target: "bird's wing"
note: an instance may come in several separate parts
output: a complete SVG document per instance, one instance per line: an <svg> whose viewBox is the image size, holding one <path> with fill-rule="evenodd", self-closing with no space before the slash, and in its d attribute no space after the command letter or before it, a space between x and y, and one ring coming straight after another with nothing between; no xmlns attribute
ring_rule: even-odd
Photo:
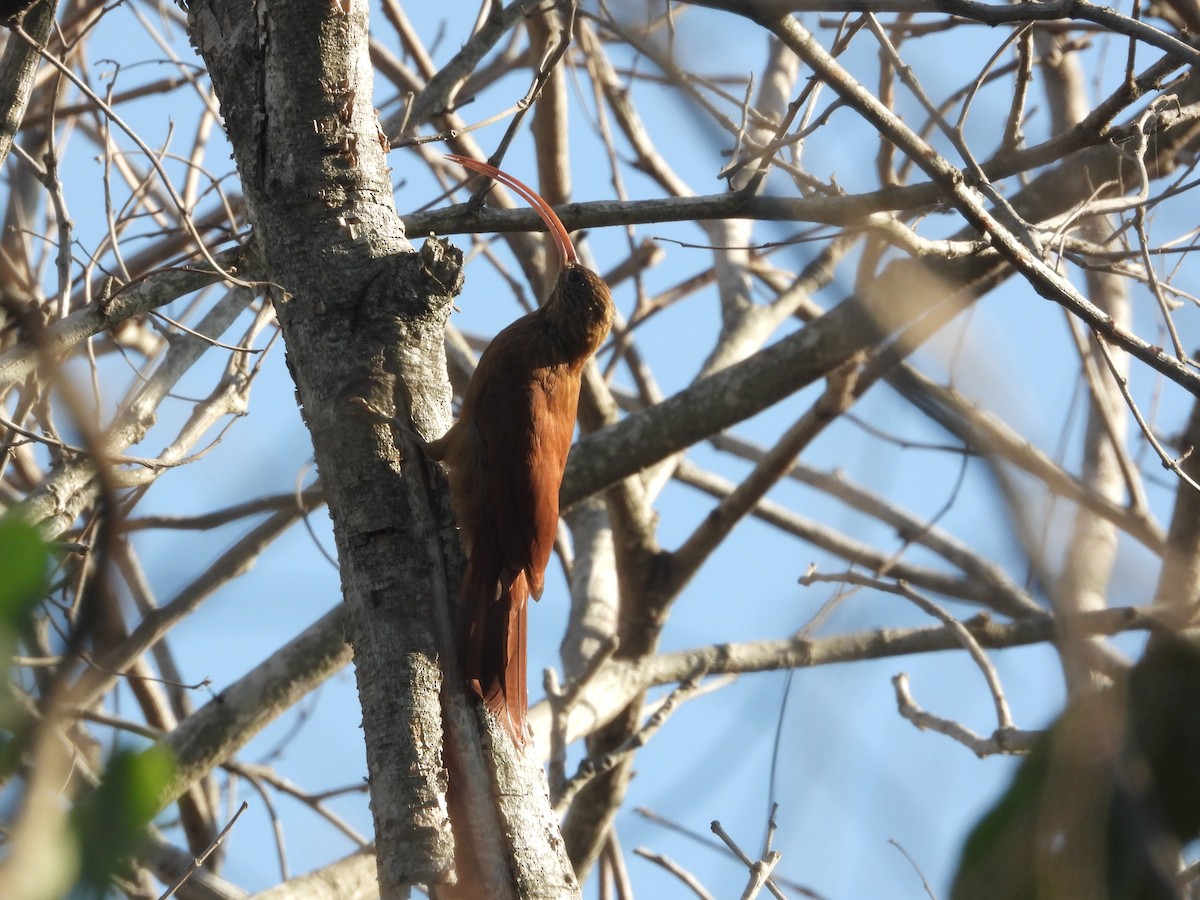
<svg viewBox="0 0 1200 900"><path fill-rule="evenodd" d="M550 558L558 522L558 492L574 429L578 390L577 379L562 369L548 373L544 370L533 371L524 384L507 391L484 391L480 399L486 402L488 394L505 405L501 413L476 414L475 421L486 458L482 488L485 495L480 525L499 546L504 570L501 578L506 581L520 572L527 573L530 591L536 599L541 596L544 571Z"/></svg>

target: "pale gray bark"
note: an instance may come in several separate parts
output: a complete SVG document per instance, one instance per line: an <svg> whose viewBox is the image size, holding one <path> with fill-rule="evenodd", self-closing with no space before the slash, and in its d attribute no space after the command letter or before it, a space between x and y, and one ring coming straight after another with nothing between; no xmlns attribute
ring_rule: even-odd
<svg viewBox="0 0 1200 900"><path fill-rule="evenodd" d="M1200 492L1191 484L1180 479L1163 557L1163 565L1153 599L1156 606L1176 609L1194 618L1195 605L1200 602ZM1181 465L1184 472L1195 482L1200 476L1200 401L1193 406L1191 415L1179 442L1180 456L1186 456Z"/></svg>
<svg viewBox="0 0 1200 900"><path fill-rule="evenodd" d="M254 895L253 900L375 900L379 895L374 852L361 852L352 854L319 870L291 879L272 888Z"/></svg>
<svg viewBox="0 0 1200 900"><path fill-rule="evenodd" d="M22 40L14 38L8 41L0 62L0 167L5 162L22 121L32 92L40 58L35 48ZM22 26L35 42L43 45L48 38L58 4L53 0L40 0L29 5L22 18Z"/></svg>
<svg viewBox="0 0 1200 900"><path fill-rule="evenodd" d="M588 662L604 643L615 635L618 612L619 592L615 571L613 536L604 504L593 497L574 506L566 516L573 540L575 555L571 576L571 608L569 624L560 647L566 678L571 681L584 673Z"/></svg>
<svg viewBox="0 0 1200 900"><path fill-rule="evenodd" d="M337 607L308 628L179 724L163 741L175 756L176 766L173 779L162 802L165 807L204 774L229 759L268 724L293 706L297 701L351 661L351 651L345 635L346 616L343 607Z"/></svg>
<svg viewBox="0 0 1200 900"><path fill-rule="evenodd" d="M414 254L393 207L389 174L373 111L365 4L283 4L193 3L189 17L194 42L205 58L221 103L268 279L284 290L276 307L334 525L363 716L382 897L403 896L412 883L438 884L449 878L453 864L443 740L462 793L473 801L470 845L492 868L484 868L496 896L505 896L503 881L512 878L521 896L556 897L577 895L545 798L536 796L537 773L516 760L507 739L484 760L456 678L444 687L441 660L450 660L450 599L460 555L440 472L414 449L401 454L389 429L356 414L350 400L357 395L409 417L426 436L447 428L450 397L442 337L451 299L461 283L458 251L432 240Z"/></svg>
<svg viewBox="0 0 1200 900"><path fill-rule="evenodd" d="M1123 465L1129 417L1125 401L1099 347L1089 341L1081 364L1089 369L1085 373L1088 395L1081 480L1093 495L1120 504L1128 494ZM1104 608L1117 553L1118 531L1115 525L1090 508L1080 506L1076 514L1061 576L1051 596L1059 612L1067 615ZM1038 33L1035 43L1054 64L1043 65L1045 81L1054 129L1060 132L1074 126L1089 113L1083 68L1076 56L1050 53L1054 36ZM1089 297L1121 327L1129 328L1132 318L1126 281L1112 273L1086 272ZM1083 643L1066 634L1062 646L1065 677L1070 690L1089 690L1097 678L1087 650L1104 655L1115 655L1100 638ZM1087 223L1082 232L1091 239L1103 242L1113 225L1108 216ZM1109 351L1119 378L1129 377L1130 357L1119 351ZM1130 506L1142 507L1131 498Z"/></svg>

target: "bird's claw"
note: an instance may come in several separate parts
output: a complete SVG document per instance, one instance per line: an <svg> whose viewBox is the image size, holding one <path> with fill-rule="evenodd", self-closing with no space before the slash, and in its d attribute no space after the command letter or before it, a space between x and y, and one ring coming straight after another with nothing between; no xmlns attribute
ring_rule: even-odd
<svg viewBox="0 0 1200 900"><path fill-rule="evenodd" d="M348 404L356 414L375 424L382 424L393 425L397 423L396 417L388 415L364 397L355 395L348 398Z"/></svg>

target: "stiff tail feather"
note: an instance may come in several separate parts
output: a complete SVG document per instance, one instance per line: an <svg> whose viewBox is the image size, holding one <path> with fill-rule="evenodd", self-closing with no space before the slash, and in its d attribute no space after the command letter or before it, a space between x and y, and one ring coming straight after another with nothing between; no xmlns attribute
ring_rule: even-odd
<svg viewBox="0 0 1200 900"><path fill-rule="evenodd" d="M481 577L477 568L469 563L459 613L459 660L465 682L483 701L488 710L497 716L518 747L526 745L528 700L526 677L526 634L529 588L525 572L519 572L512 580Z"/></svg>

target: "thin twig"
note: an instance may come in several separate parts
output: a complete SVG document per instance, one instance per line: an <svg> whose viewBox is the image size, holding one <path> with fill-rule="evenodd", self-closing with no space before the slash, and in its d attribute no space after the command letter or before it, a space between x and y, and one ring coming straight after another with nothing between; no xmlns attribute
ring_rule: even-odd
<svg viewBox="0 0 1200 900"><path fill-rule="evenodd" d="M202 866L207 859L221 844L240 816L248 807L248 801L243 801L237 811L217 836L179 879L160 895L159 900L167 900L190 878L192 874Z"/></svg>
<svg viewBox="0 0 1200 900"><path fill-rule="evenodd" d="M638 847L633 850L634 854L661 867L676 877L701 900L714 900L713 895L708 892L694 875L665 855L653 852L647 849Z"/></svg>
<svg viewBox="0 0 1200 900"><path fill-rule="evenodd" d="M596 758L590 757L581 762L575 775L565 782L555 802L555 809L561 815L570 805L578 793L585 785L614 768L623 760L645 746L664 724L677 707L697 691L706 672L702 668L679 684L640 729L614 750Z"/></svg>

